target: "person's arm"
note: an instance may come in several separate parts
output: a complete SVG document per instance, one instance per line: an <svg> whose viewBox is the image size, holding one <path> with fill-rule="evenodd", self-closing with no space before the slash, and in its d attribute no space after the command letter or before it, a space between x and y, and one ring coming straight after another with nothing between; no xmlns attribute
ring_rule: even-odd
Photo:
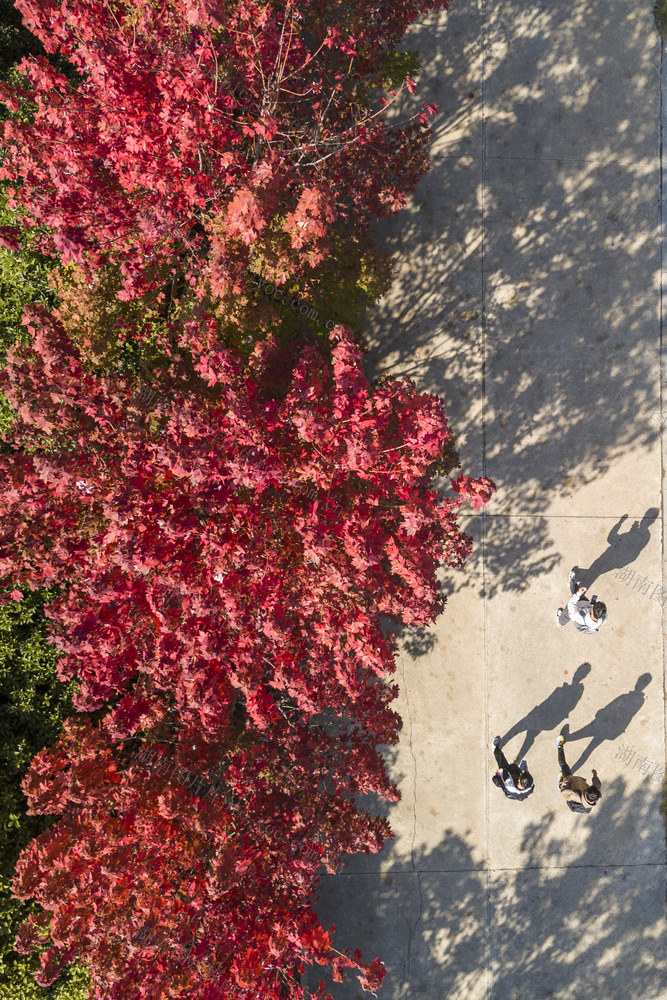
<svg viewBox="0 0 667 1000"><path fill-rule="evenodd" d="M619 530L624 521L628 518L628 514L623 514L617 524L613 526L609 533L607 540L608 544L612 545L616 544L619 540Z"/></svg>
<svg viewBox="0 0 667 1000"><path fill-rule="evenodd" d="M562 785L561 784L560 795L567 801L581 802L581 794L572 789L569 784L565 784L565 778Z"/></svg>
<svg viewBox="0 0 667 1000"><path fill-rule="evenodd" d="M578 604L586 589L585 587L580 587L571 597L568 602L567 606L568 616L572 620L579 610Z"/></svg>
<svg viewBox="0 0 667 1000"><path fill-rule="evenodd" d="M592 783L598 790L601 795L601 782L595 769L593 769L592 774L593 774Z"/></svg>
<svg viewBox="0 0 667 1000"><path fill-rule="evenodd" d="M512 775L508 768L503 768L501 771L501 778L503 786L506 791L514 792L517 790L513 780Z"/></svg>
<svg viewBox="0 0 667 1000"><path fill-rule="evenodd" d="M514 763L509 763L507 769L508 773L516 789L518 790L518 782L520 777L522 773L519 766Z"/></svg>

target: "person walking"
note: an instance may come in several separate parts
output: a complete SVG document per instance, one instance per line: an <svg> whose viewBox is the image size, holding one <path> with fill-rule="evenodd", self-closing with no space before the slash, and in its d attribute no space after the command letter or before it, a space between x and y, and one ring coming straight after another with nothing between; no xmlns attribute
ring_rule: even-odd
<svg viewBox="0 0 667 1000"><path fill-rule="evenodd" d="M587 634L595 634L607 620L606 605L597 599L597 595L593 595L590 601L584 600L583 596L587 588L580 585L577 581L574 571L570 571L569 579L571 595L566 608L560 607L556 613L556 621L559 627L563 627L571 620L578 631Z"/></svg>
<svg viewBox="0 0 667 1000"><path fill-rule="evenodd" d="M500 747L501 740L500 736L496 736L492 742L492 749L498 768L492 779L493 783L498 787L503 789L505 796L512 799L524 799L533 792L535 786L532 777L525 767L523 762L521 767L514 763L508 763Z"/></svg>
<svg viewBox="0 0 667 1000"><path fill-rule="evenodd" d="M592 772L592 782L590 786L584 777L572 774L566 762L564 752L564 738L562 734L557 739L558 762L561 770L559 781L559 789L571 811L582 813L590 813L601 797L601 782L594 768Z"/></svg>

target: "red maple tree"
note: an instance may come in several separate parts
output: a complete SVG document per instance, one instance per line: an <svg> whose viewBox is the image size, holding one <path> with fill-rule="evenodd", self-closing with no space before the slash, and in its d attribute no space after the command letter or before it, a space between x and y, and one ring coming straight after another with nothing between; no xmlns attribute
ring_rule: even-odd
<svg viewBox="0 0 667 1000"><path fill-rule="evenodd" d="M16 0L26 24L49 52L61 54L79 75L75 83L42 57L22 60L25 88L2 87L0 98L15 110L23 99L35 106L32 122L7 121L3 128L7 152L0 175L9 181L12 204L21 204L25 224L41 227L41 247L93 270L114 257L120 262L125 299L159 286L177 269L193 285L218 295L238 286L240 273L251 261L266 279L279 283L306 274L332 253L331 232L364 227L371 219L398 210L428 165L426 122L437 106L428 105L407 121L389 125L383 111L401 89L415 86L404 71L395 89L388 85L387 57L416 16L446 8L450 0L407 0L403 3L325 3L320 0L271 4L247 1L230 5L214 0L112 0Z"/></svg>
<svg viewBox="0 0 667 1000"><path fill-rule="evenodd" d="M381 979L381 964L337 954L311 910L320 862L334 870L343 852L380 850L388 824L357 809L353 796L367 791L395 799L378 747L396 742L400 720L390 707L397 690L383 681L393 670L393 641L382 633L381 616L410 625L431 622L445 603L434 573L439 560L460 567L472 544L455 523L462 502L483 506L495 488L489 480L458 476L453 497L441 498L430 484L436 467L447 473L458 461L440 399L417 391L409 379L368 386L349 329L333 330L331 358L313 343L287 352L269 340L256 348L247 367L222 348L187 364L164 338L163 350L170 363L157 377L155 409L142 409L133 379L92 373L60 323L41 309L27 318L31 349L13 349L0 382L18 417L0 458L0 575L18 601L24 587L57 586L48 610L53 640L63 652L59 676L79 680L78 710L102 715L98 721L68 724L59 745L37 757L24 785L33 811L63 813L62 819L24 852L17 868L16 892L39 900L45 911L25 927L19 946L28 951L50 942L42 958L44 984L77 957L95 971L97 997L125 998L131 981L142 998L199 996L213 1000L300 995L292 970L300 961L328 963L335 977L352 964L370 989ZM134 753L146 743L165 751L163 726L172 715L176 721L173 780L159 773L140 780ZM222 784L224 794L215 803L184 791L177 775L194 771ZM233 719L241 697L247 718L240 732ZM158 928L164 927L175 944L166 954ZM194 919L200 939L185 955Z"/></svg>
<svg viewBox="0 0 667 1000"><path fill-rule="evenodd" d="M360 951L351 957L336 951L313 910L319 869L337 870L341 851L378 851L389 832L387 822L356 809L351 794L375 784L365 776L364 741L352 732L336 740L322 727L285 719L264 733L234 733L221 722L216 738L210 742L198 731L181 729L171 751L164 738L117 740L109 716L98 726L69 720L57 745L36 756L24 786L33 813L63 814L54 827L34 840L20 857L12 890L21 898L34 898L45 909L24 923L17 942L19 952L43 949L38 983L49 986L69 962L84 959L91 971L96 997L112 1000L203 997L212 1000L303 997L297 972L307 963L325 965L337 980L347 966L354 969L367 989L379 985L385 972L379 960L364 965ZM207 794L211 779L217 793Z"/></svg>
<svg viewBox="0 0 667 1000"><path fill-rule="evenodd" d="M18 415L11 442L17 449L0 458L0 575L11 574L16 588L68 584L49 608L64 652L61 676L81 679L78 707L90 712L121 692L138 670L150 672L154 686L173 693L205 730L221 706L207 675L223 667L245 698L254 725L267 726L278 718L272 699L264 694L267 670L272 686L288 692L306 715L364 699L368 674L382 676L392 669L392 653L378 622L381 614L414 626L429 623L444 605L434 573L439 560L460 567L471 548L471 539L457 529L456 516L462 502L481 507L492 493L490 481L458 477L453 498L443 498L429 485L436 462L446 462L449 471L458 461L440 398L418 392L409 380L388 382L371 391L360 364L362 353L344 328L334 329L331 364L315 344L303 348L291 375L281 374L286 352L270 343L258 346L244 370L229 350L210 351L190 373L179 358L156 379L157 400L154 411L142 410L133 380L88 373L63 328L42 310L27 325L33 339L32 356L15 348L0 383ZM308 671L308 663L332 662L330 672Z"/></svg>

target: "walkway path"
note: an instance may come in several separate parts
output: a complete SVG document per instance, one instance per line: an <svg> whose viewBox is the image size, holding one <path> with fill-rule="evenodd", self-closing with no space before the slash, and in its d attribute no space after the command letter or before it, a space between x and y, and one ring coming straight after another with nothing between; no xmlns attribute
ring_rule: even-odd
<svg viewBox="0 0 667 1000"><path fill-rule="evenodd" d="M455 0L448 14L419 23L407 44L420 50L423 68L419 98L441 104L430 171L406 211L383 230L387 247L399 258L394 287L372 317L370 374L406 375L444 397L466 473L491 475L500 489L486 512L468 518L476 549L465 573L442 573L451 597L435 628L402 639L399 673L404 734L391 766L403 800L388 812L397 838L380 856L352 858L342 875L322 879L321 917L337 924L336 944L383 957L389 972L380 996L390 1000L666 1000L665 829L661 816L659 770L665 763L664 677L662 519L661 378L660 40L653 26L650 0L592 0L575 4L557 0ZM568 761L599 770L605 797L590 817L570 813L558 795L555 738L566 718L578 739L567 746ZM567 572L576 564L598 578L593 588L609 606L609 621L598 637L555 628L554 611L568 597ZM519 721L526 719L536 791L525 803L508 802L492 784L491 738L515 729L506 754L511 758L526 745ZM606 539L623 514L629 537L610 554ZM363 996L354 979L333 993L344 1000Z"/></svg>

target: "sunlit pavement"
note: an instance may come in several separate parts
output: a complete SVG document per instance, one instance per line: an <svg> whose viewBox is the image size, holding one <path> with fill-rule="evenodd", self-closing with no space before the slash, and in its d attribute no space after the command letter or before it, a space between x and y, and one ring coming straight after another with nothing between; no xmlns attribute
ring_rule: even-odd
<svg viewBox="0 0 667 1000"><path fill-rule="evenodd" d="M519 0L495 4L455 0L448 14L419 22L405 45L421 52L420 101L439 103L430 172L403 213L380 231L385 245L398 260L393 288L370 318L369 375L410 376L421 390L441 393L458 440L463 472L492 476L499 491L485 512L465 519L476 546L465 573L442 571L449 606L432 629L402 635L397 670L404 738L389 762L403 799L388 812L396 837L380 856L353 856L341 875L322 878L319 912L326 926L336 923L335 946L381 956L389 972L379 996L391 1000L667 1000L665 828L660 809L665 758L662 453L661 362L661 47L649 3L593 0L580 4ZM567 574L576 564L608 608L609 620L597 637L555 627L554 612L569 597ZM556 736L565 722L576 739L565 744L568 761L589 779L594 766L602 780L603 800L589 816L571 814L557 792ZM537 788L525 802L511 802L492 784L491 738L513 732L505 754L525 754ZM354 977L330 988L337 999L364 996Z"/></svg>

